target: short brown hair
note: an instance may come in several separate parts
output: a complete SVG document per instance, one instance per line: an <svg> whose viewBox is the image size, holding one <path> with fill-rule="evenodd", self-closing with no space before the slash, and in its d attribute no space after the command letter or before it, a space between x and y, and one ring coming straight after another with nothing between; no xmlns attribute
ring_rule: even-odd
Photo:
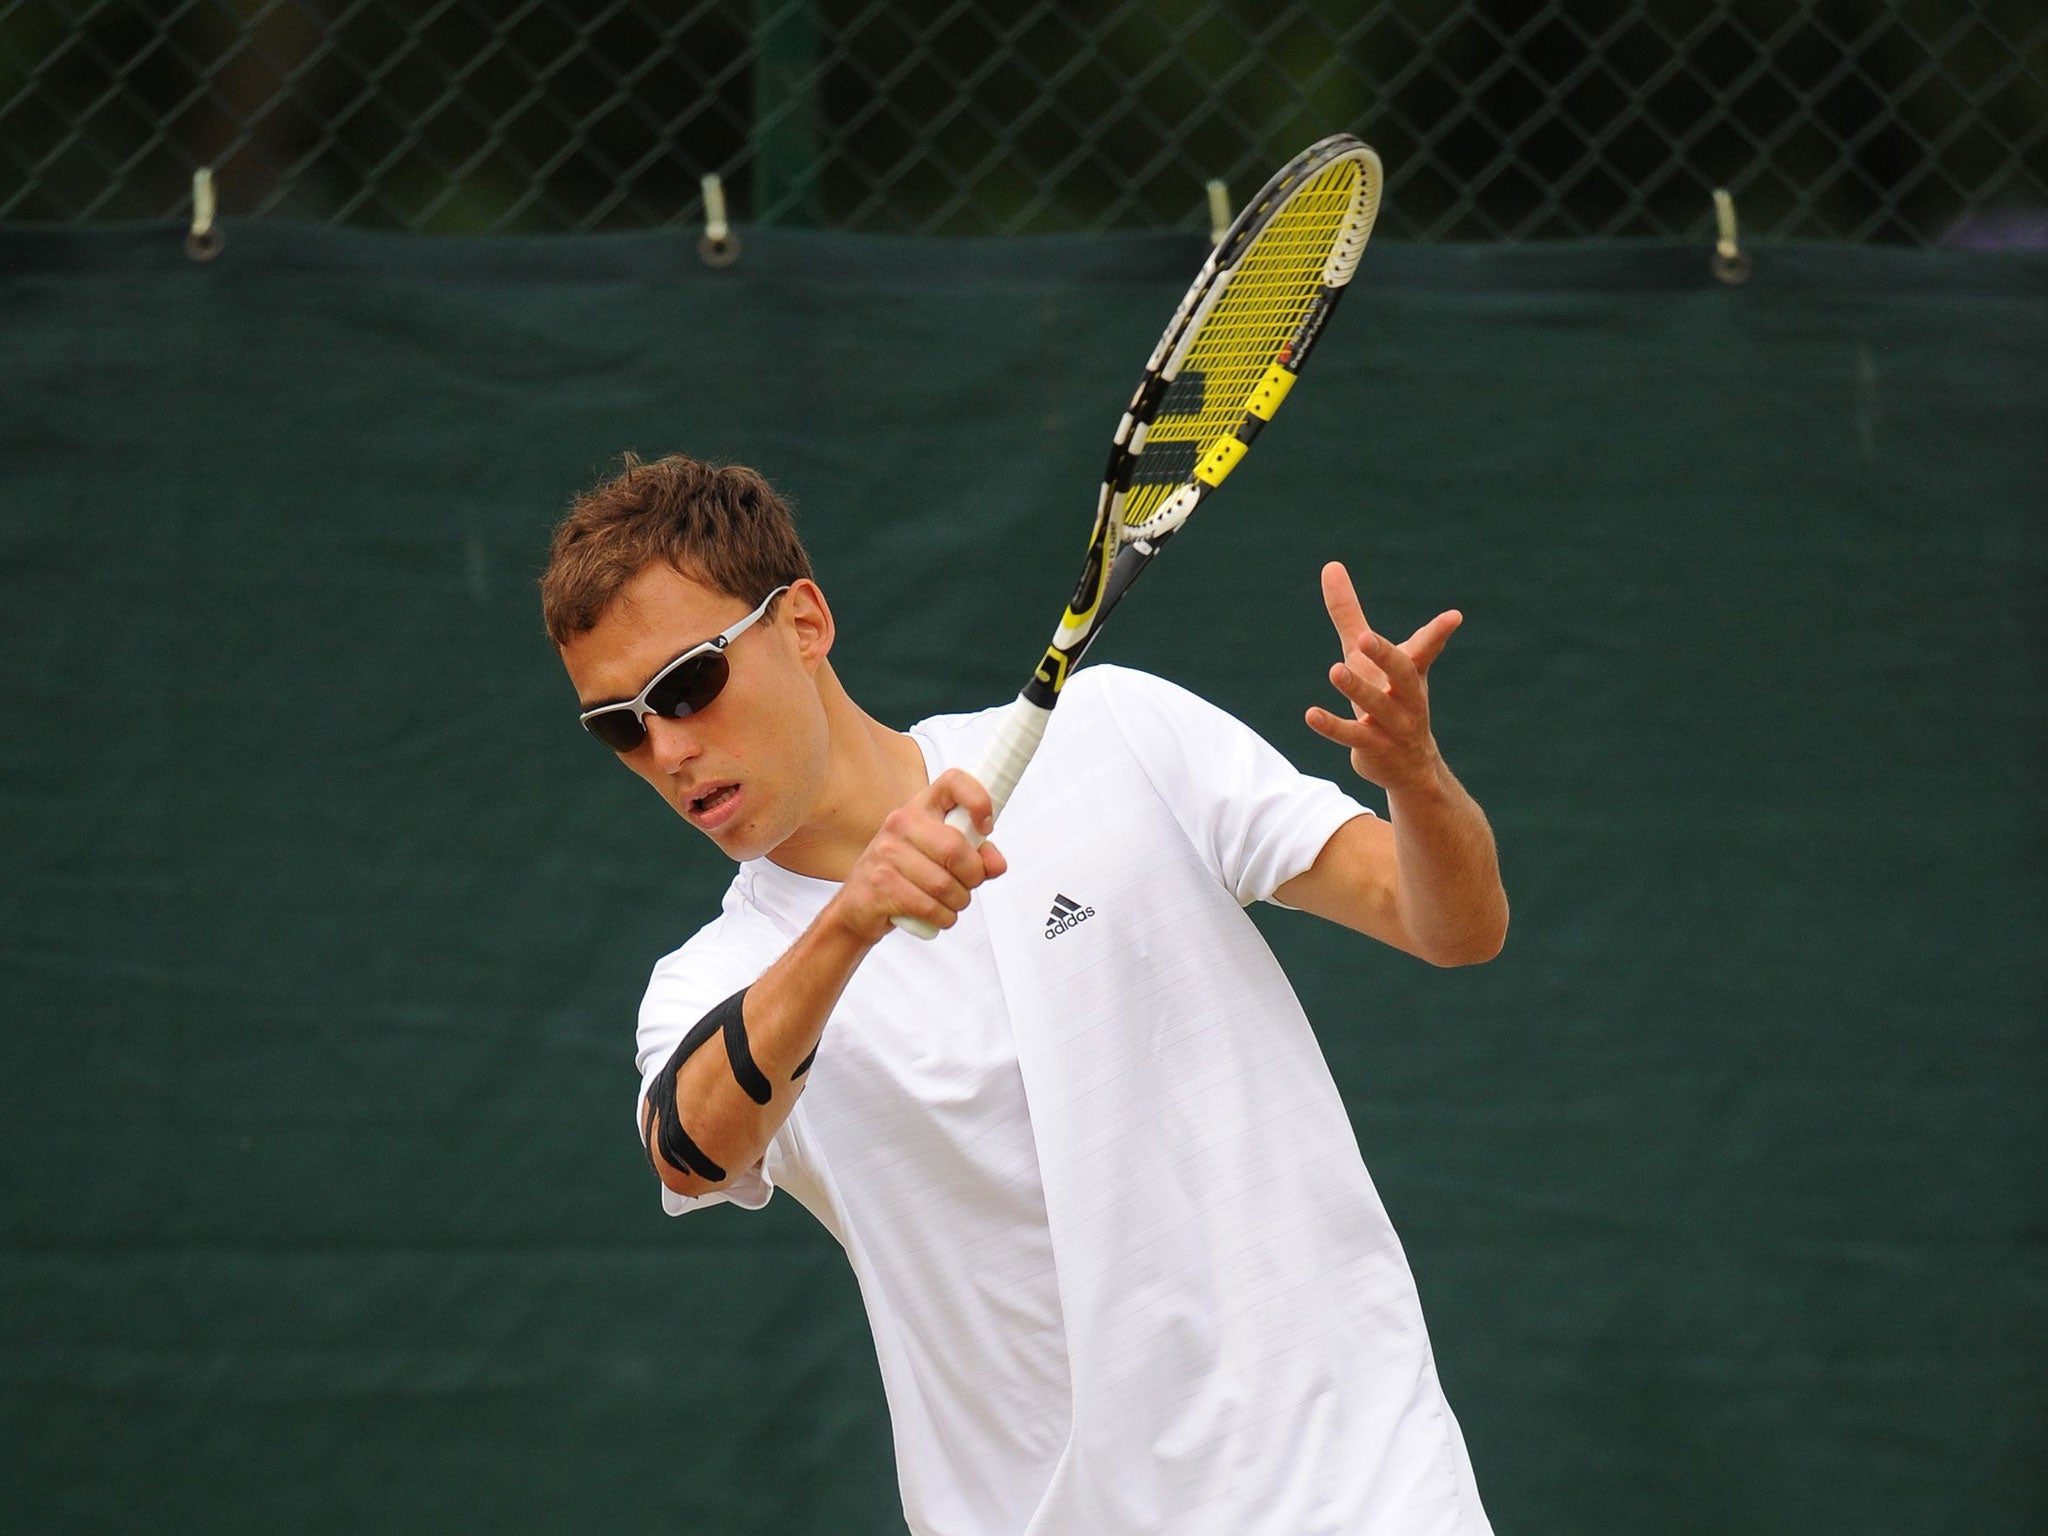
<svg viewBox="0 0 2048 1536"><path fill-rule="evenodd" d="M625 585L650 563L665 562L680 573L752 605L777 587L812 575L809 559L795 531L790 508L758 472L736 465L711 465L676 453L647 463L627 452L617 475L578 497L553 535L548 566L540 582L545 627L557 647L594 627Z"/></svg>

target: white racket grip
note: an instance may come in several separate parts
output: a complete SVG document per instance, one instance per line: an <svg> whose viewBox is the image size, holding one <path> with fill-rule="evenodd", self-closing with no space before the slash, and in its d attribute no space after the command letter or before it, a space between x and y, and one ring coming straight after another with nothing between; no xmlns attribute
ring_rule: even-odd
<svg viewBox="0 0 2048 1536"><path fill-rule="evenodd" d="M1006 707L974 776L990 794L993 818L999 818L1044 735L1051 711L1018 696ZM985 840L966 810L956 805L945 817L946 824L963 834L971 847L978 848ZM922 939L933 939L939 930L921 919L900 915L892 919L894 925Z"/></svg>
<svg viewBox="0 0 2048 1536"><path fill-rule="evenodd" d="M993 817L999 818L1042 740L1052 711L1019 696L1006 707L975 775L991 797ZM976 847L984 840L970 825L962 828ZM959 826L954 817L967 821L966 814L957 807L948 815L948 823Z"/></svg>

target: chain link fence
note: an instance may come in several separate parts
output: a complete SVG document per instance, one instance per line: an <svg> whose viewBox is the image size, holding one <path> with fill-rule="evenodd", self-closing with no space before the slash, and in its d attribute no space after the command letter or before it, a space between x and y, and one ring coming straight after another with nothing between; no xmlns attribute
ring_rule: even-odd
<svg viewBox="0 0 2048 1536"><path fill-rule="evenodd" d="M0 220L85 221L183 217L197 167L213 167L222 213L423 232L597 231L698 221L702 174L720 175L738 221L952 235L1207 227L1205 182L1218 177L1241 199L1293 150L1335 128L1360 132L1381 151L1390 173L1383 232L1426 241L1701 235L1712 228L1711 187L1731 189L1747 235L1911 242L2048 243L2048 7L2039 0L1736 0L1291 0L1067 0L1067 4L916 0L0 0Z"/></svg>

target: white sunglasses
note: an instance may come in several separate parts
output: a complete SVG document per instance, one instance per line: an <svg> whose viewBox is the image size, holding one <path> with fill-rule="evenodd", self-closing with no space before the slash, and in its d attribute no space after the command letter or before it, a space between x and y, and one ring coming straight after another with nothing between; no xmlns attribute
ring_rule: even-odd
<svg viewBox="0 0 2048 1536"><path fill-rule="evenodd" d="M753 611L716 636L689 649L658 670L634 699L597 706L580 714L580 723L603 743L621 754L633 752L648 738L644 718L650 714L681 720L707 707L723 690L731 671L723 652L737 637L762 618L775 599L790 589L787 583L771 591Z"/></svg>

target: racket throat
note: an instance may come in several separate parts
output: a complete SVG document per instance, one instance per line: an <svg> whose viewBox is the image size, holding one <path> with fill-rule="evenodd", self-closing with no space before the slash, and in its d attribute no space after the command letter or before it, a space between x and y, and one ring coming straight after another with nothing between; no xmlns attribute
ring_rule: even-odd
<svg viewBox="0 0 2048 1536"><path fill-rule="evenodd" d="M1174 529L1169 528L1153 535L1132 540L1118 550L1105 585L1102 608L1105 615L1111 610L1172 535Z"/></svg>
<svg viewBox="0 0 2048 1536"><path fill-rule="evenodd" d="M1049 712L1114 607L1172 534L1171 527L1163 532L1129 541L1118 548L1086 628L1064 646L1060 642L1069 638L1065 629L1046 650L1036 670L1020 692L1018 702Z"/></svg>

